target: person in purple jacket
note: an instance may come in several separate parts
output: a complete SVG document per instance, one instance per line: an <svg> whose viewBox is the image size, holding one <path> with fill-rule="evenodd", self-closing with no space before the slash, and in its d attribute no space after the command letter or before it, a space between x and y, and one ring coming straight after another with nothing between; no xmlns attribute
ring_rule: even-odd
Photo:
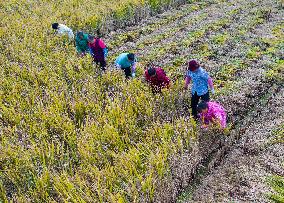
<svg viewBox="0 0 284 203"><path fill-rule="evenodd" d="M97 36L96 38L93 36L89 35L88 40L88 45L90 49L90 52L93 58L93 60L98 66L99 64L101 68L104 72L106 69L106 58L108 54L108 51L106 46L102 39L100 38L100 34L101 33L97 32Z"/></svg>
<svg viewBox="0 0 284 203"><path fill-rule="evenodd" d="M200 118L202 123L202 128L207 128L210 124L214 124L219 126L222 129L226 128L226 114L225 110L221 105L216 102L207 102L203 101L199 103L197 109L199 113Z"/></svg>
<svg viewBox="0 0 284 203"><path fill-rule="evenodd" d="M199 64L196 60L190 60L188 64L188 69L186 73L185 85L184 88L187 89L190 82L192 79L193 86L192 84L191 95L192 93L191 102L192 114L195 119L198 119L197 108L198 103L201 97L202 102L203 101L207 101L207 103L210 99L209 92L209 88L207 87L210 87L212 95L213 94L215 93L212 79L209 75Z"/></svg>

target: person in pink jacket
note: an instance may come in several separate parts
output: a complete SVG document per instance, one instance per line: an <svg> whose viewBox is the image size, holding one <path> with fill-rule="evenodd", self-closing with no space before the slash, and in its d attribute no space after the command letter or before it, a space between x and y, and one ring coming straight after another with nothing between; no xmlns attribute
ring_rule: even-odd
<svg viewBox="0 0 284 203"><path fill-rule="evenodd" d="M225 110L219 103L215 102L209 102L203 101L199 103L197 109L199 113L200 118L202 123L202 128L207 128L207 127L210 123L219 125L222 129L226 128L226 114Z"/></svg>

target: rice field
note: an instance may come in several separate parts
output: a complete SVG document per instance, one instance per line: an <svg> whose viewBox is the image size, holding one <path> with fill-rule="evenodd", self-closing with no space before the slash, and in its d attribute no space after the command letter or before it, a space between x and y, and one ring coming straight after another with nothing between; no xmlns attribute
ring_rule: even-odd
<svg viewBox="0 0 284 203"><path fill-rule="evenodd" d="M190 201L188 196L181 198L182 191L190 185L192 178L204 159L220 148L219 141L231 144L239 137L241 126L248 126L242 121L252 117L250 112L254 110L275 86L275 95L281 95L279 88L283 87L283 53L284 39L283 8L277 0L236 0L173 1L167 0L121 0L115 1L63 0L61 1L4 1L0 3L1 12L0 45L1 54L0 83L0 202L161 202ZM183 90L186 62L192 58L197 58L212 76L216 87L216 94L211 98L222 103L227 110L230 125L225 134L213 131L203 132L199 129L199 125L190 116L190 93ZM78 58L73 44L68 43L66 38L55 36L51 28L51 23L56 21L66 24L74 30L81 30L91 33L100 28L104 35L104 39L109 49L107 72L103 74L92 64L90 56ZM172 81L172 88L154 96L143 80L145 66L149 61L164 68ZM122 72L114 68L114 60L120 53L127 51L136 53L138 57L137 78L126 81ZM277 178L275 189L282 195ZM272 129L279 129L276 122ZM204 201L209 201L204 194ZM219 200L227 199L226 195Z"/></svg>

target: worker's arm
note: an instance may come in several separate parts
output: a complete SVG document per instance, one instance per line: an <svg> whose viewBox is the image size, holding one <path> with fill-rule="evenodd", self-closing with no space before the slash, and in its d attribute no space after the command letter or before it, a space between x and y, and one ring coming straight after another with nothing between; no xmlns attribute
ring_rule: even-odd
<svg viewBox="0 0 284 203"><path fill-rule="evenodd" d="M213 81L211 77L209 77L208 80L208 84L211 90L212 94L214 94L215 93Z"/></svg>
<svg viewBox="0 0 284 203"><path fill-rule="evenodd" d="M103 50L104 54L104 58L106 58L108 55L108 49L105 47Z"/></svg>
<svg viewBox="0 0 284 203"><path fill-rule="evenodd" d="M186 76L185 80L185 84L184 89L188 89L188 86L191 80L191 77L190 76Z"/></svg>
<svg viewBox="0 0 284 203"><path fill-rule="evenodd" d="M74 44L76 48L77 53L80 54L81 54L81 50L80 49L76 44L75 42Z"/></svg>
<svg viewBox="0 0 284 203"><path fill-rule="evenodd" d="M93 55L93 53L92 44L88 42L89 51L91 55L92 57Z"/></svg>
<svg viewBox="0 0 284 203"><path fill-rule="evenodd" d="M135 61L132 66L132 71L131 69L132 73L132 77L135 77L136 69L136 65L137 65L136 61Z"/></svg>
<svg viewBox="0 0 284 203"><path fill-rule="evenodd" d="M166 88L170 88L170 80L165 74L163 77L163 81L164 85Z"/></svg>
<svg viewBox="0 0 284 203"><path fill-rule="evenodd" d="M56 32L58 35L62 35L64 32L65 31L61 28L58 28L56 31Z"/></svg>
<svg viewBox="0 0 284 203"><path fill-rule="evenodd" d="M144 72L144 78L147 83L150 83L150 77L147 70Z"/></svg>
<svg viewBox="0 0 284 203"><path fill-rule="evenodd" d="M214 118L212 118L212 122L220 128L222 129L226 127L224 124L226 122L222 122L223 120L223 115L222 117L221 113L218 112L217 114L216 112Z"/></svg>
<svg viewBox="0 0 284 203"><path fill-rule="evenodd" d="M69 40L74 41L75 41L75 37L72 30L69 28L68 34Z"/></svg>
<svg viewBox="0 0 284 203"><path fill-rule="evenodd" d="M204 129L208 129L208 123L209 123L207 119L205 119L204 115L200 114L198 115L200 115L201 123L201 128Z"/></svg>
<svg viewBox="0 0 284 203"><path fill-rule="evenodd" d="M70 29L72 33L73 33L71 29L64 25L61 25L59 24L57 31L59 35L68 34L68 37L71 33L70 32Z"/></svg>
<svg viewBox="0 0 284 203"><path fill-rule="evenodd" d="M77 51L79 55L81 51L80 47L79 47L77 42L75 38L74 42L75 48L76 46L76 51Z"/></svg>
<svg viewBox="0 0 284 203"><path fill-rule="evenodd" d="M212 123L217 124L221 123L220 122L220 118L216 117L212 118Z"/></svg>
<svg viewBox="0 0 284 203"><path fill-rule="evenodd" d="M121 65L117 63L115 64L116 68L121 69Z"/></svg>
<svg viewBox="0 0 284 203"><path fill-rule="evenodd" d="M108 55L108 50L106 46L106 45L102 39L99 39L99 46L103 49L104 57L105 59Z"/></svg>
<svg viewBox="0 0 284 203"><path fill-rule="evenodd" d="M94 54L92 47L89 47L91 56L92 56L93 58Z"/></svg>
<svg viewBox="0 0 284 203"><path fill-rule="evenodd" d="M99 39L99 44L100 48L105 49L106 47L106 45L102 39Z"/></svg>
<svg viewBox="0 0 284 203"><path fill-rule="evenodd" d="M121 69L121 64L120 66L121 60L119 56L115 61L115 67L119 69Z"/></svg>

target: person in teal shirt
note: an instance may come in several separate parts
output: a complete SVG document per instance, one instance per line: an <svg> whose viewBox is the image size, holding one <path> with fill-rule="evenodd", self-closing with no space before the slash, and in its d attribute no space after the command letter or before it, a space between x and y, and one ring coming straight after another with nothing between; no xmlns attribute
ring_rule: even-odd
<svg viewBox="0 0 284 203"><path fill-rule="evenodd" d="M124 71L126 78L133 77L134 79L136 70L136 64L137 60L135 54L131 53L123 53L119 55L115 62L116 63L116 67L122 69Z"/></svg>
<svg viewBox="0 0 284 203"><path fill-rule="evenodd" d="M79 56L83 56L86 55L87 52L89 52L88 41L88 34L86 34L81 31L77 32L75 41L76 47L77 52Z"/></svg>

